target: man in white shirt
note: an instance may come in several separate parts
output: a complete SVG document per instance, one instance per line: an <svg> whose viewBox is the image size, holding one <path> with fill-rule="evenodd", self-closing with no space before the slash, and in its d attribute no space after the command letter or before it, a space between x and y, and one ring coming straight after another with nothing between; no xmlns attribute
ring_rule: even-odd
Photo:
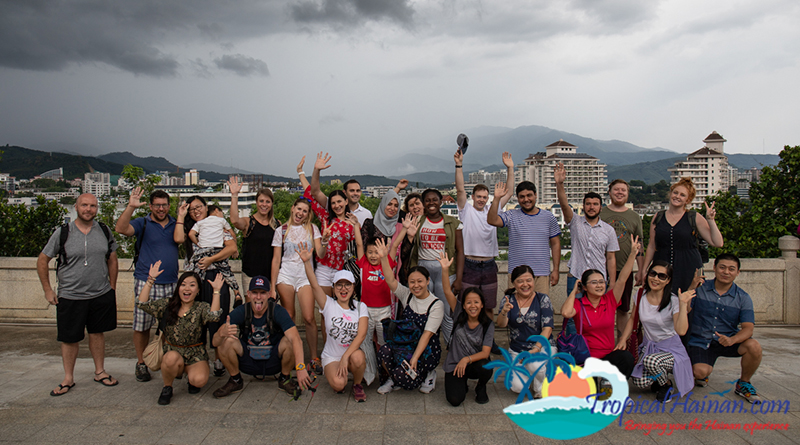
<svg viewBox="0 0 800 445"><path fill-rule="evenodd" d="M468 203L463 174L463 154L459 148L454 155L455 167L455 178L457 193L457 205L459 213L459 218L463 224L463 240L465 256L465 260L462 278L462 289L477 287L483 292L485 300L485 310L490 318L494 319L493 311L497 303L497 265L494 258L498 256L497 228L487 223L489 190L484 184L479 184L474 187L472 196L473 204ZM500 199L499 206L503 207L510 200L514 184L514 166L512 158L508 152L504 152L502 156L503 163L507 168L507 187L508 193Z"/></svg>

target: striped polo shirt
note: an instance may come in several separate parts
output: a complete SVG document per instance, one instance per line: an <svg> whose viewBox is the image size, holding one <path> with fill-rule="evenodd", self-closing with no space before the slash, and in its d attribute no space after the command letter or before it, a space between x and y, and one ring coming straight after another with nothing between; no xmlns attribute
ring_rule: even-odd
<svg viewBox="0 0 800 445"><path fill-rule="evenodd" d="M557 220L551 212L540 208L536 214L527 214L520 209L512 209L498 214L504 225L509 231L508 274L513 272L514 268L520 265L527 265L531 267L535 276L549 276L551 264L550 239L561 234Z"/></svg>
<svg viewBox="0 0 800 445"><path fill-rule="evenodd" d="M583 216L575 214L568 225L570 231L572 250L568 265L572 276L580 279L583 272L589 269L595 269L601 271L604 277L608 280L606 268L606 253L619 251L619 246L616 233L614 228L600 219L594 226L590 225Z"/></svg>

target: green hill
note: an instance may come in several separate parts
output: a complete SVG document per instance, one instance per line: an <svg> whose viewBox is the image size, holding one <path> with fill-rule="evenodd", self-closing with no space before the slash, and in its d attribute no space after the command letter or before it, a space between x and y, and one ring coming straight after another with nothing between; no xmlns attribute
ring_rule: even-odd
<svg viewBox="0 0 800 445"><path fill-rule="evenodd" d="M2 148L4 152L0 161L0 172L8 173L19 179L27 179L53 169L63 168L64 174L64 179L68 180L78 178L83 178L84 173L95 171L111 173L113 175L118 175L122 173L123 165L88 156L81 156L62 153L33 150L17 146L7 146Z"/></svg>

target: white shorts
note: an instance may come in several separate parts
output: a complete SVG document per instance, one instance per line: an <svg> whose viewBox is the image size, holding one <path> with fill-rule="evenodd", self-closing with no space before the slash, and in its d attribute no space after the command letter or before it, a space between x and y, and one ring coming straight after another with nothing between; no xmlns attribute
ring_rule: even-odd
<svg viewBox="0 0 800 445"><path fill-rule="evenodd" d="M301 264L299 268L294 264L284 262L284 264L281 268L277 280L277 284L284 284L292 286L295 292L299 291L300 288L310 285L305 272L304 266Z"/></svg>
<svg viewBox="0 0 800 445"><path fill-rule="evenodd" d="M373 336L373 332L377 332L377 339L379 346L385 345L383 330L383 326L381 322L384 318L391 318L391 306L386 306L384 307L368 308L369 318L367 335L364 341L372 341Z"/></svg>
<svg viewBox="0 0 800 445"><path fill-rule="evenodd" d="M333 287L333 278L338 270L332 268L318 263L315 273L317 280L319 285L323 287Z"/></svg>

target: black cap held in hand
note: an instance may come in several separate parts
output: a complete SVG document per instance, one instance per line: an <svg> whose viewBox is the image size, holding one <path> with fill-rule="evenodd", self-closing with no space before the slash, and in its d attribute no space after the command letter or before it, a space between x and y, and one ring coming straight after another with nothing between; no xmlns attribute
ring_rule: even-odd
<svg viewBox="0 0 800 445"><path fill-rule="evenodd" d="M467 136L462 133L458 135L457 139L457 143L462 154L465 154L467 150L469 144L469 140Z"/></svg>

